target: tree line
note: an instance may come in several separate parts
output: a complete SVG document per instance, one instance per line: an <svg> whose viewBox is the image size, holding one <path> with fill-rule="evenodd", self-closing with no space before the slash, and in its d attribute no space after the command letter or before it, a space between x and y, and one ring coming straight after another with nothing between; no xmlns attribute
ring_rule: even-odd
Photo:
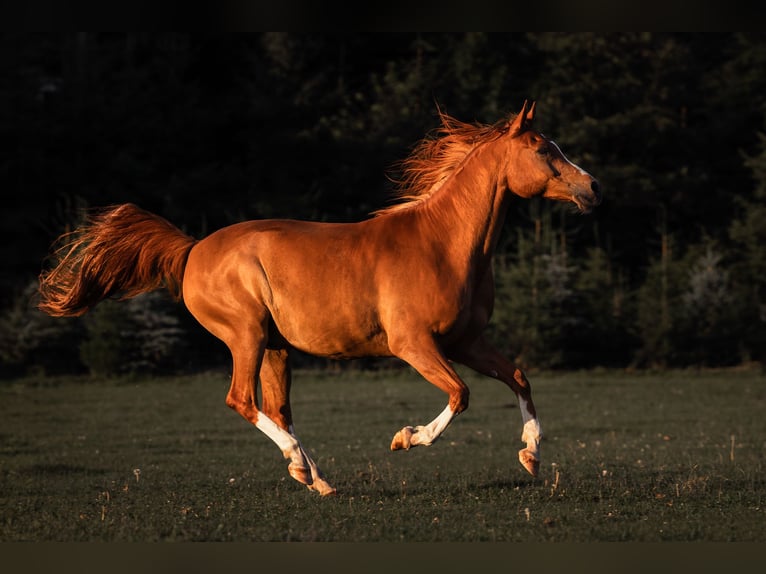
<svg viewBox="0 0 766 574"><path fill-rule="evenodd" d="M82 208L130 201L163 216L197 238L245 218L280 217L332 221L358 221L390 201L397 163L438 123L437 108L463 121L491 123L519 110L524 98L538 101L537 128L554 137L566 154L600 180L606 201L591 215L581 216L545 200L518 201L511 208L496 258L497 301L490 334L501 349L527 368L718 366L764 360L766 317L766 135L766 35L746 33L456 33L314 34L268 33L230 35L93 33L0 36L0 181L8 204L0 214L5 240L0 245L5 271L0 282L0 356L3 375L89 371L100 374L198 369L228 360L225 350L161 293L124 303L105 302L84 318L56 320L42 315L32 307L34 285L53 238L77 225Z"/></svg>

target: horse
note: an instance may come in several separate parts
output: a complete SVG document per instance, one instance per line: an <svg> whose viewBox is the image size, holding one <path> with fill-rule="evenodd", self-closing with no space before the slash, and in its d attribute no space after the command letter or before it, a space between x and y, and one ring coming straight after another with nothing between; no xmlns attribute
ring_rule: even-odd
<svg viewBox="0 0 766 574"><path fill-rule="evenodd" d="M416 144L403 162L397 201L359 221L339 223L276 219L250 220L226 226L197 241L164 218L128 203L89 212L79 227L54 241L49 258L56 262L39 274L38 309L52 316L80 316L105 298L125 299L162 287L183 304L199 323L228 347L234 365L225 403L274 442L288 461L289 476L323 496L337 493L296 435L290 403L291 375L290 354L296 350L327 358L398 357L448 396L447 406L427 425L406 426L394 434L390 450L432 445L469 403L469 390L452 365L457 362L507 385L516 395L522 418L520 464L533 476L539 475L541 431L527 375L489 342L483 333L493 312L494 290L492 259L511 200L538 196L569 203L586 214L601 202L599 182L567 158L553 140L532 128L536 104L525 100L521 110L493 124L465 123L437 110L441 125Z"/></svg>

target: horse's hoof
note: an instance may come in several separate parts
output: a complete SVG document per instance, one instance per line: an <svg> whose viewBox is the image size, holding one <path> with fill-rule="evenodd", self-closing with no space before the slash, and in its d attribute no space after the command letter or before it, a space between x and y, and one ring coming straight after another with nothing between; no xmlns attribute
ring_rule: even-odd
<svg viewBox="0 0 766 574"><path fill-rule="evenodd" d="M312 479L310 470L306 467L300 466L294 463L290 463L288 466L288 471L291 476L297 481L303 484L308 485L312 485Z"/></svg>
<svg viewBox="0 0 766 574"><path fill-rule="evenodd" d="M391 443L390 448L393 451L402 449L409 450L411 443L411 438L413 434L413 430L412 427L405 427L396 433Z"/></svg>
<svg viewBox="0 0 766 574"><path fill-rule="evenodd" d="M332 496L337 495L337 490L321 479L315 479L312 485L307 485L309 489L318 492L322 496Z"/></svg>
<svg viewBox="0 0 766 574"><path fill-rule="evenodd" d="M536 455L531 452L530 450L525 448L519 451L519 460L521 464L533 477L537 477L539 470L540 462Z"/></svg>

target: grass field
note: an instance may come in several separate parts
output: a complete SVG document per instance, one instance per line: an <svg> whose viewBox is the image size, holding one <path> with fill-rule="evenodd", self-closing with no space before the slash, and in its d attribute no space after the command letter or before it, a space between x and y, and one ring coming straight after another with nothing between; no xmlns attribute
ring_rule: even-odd
<svg viewBox="0 0 766 574"><path fill-rule="evenodd" d="M340 541L344 542L495 541L524 542L565 541L766 541L764 458L766 451L766 377L756 371L685 372L631 374L610 372L530 375L544 436L540 476L534 480L516 462L522 423L514 395L499 382L464 373L472 391L470 409L458 417L435 445L402 452L389 452L391 436L405 424L426 424L446 406L446 396L409 371L297 372L292 391L297 433L339 493L334 497L321 497L291 479L277 446L223 404L229 381L225 372L182 378L113 381L30 379L0 383L0 541Z"/></svg>

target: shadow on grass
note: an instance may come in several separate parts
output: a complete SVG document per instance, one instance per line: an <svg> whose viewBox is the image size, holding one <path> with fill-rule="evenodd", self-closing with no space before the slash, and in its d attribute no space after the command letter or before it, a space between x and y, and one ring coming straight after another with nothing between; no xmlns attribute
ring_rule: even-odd
<svg viewBox="0 0 766 574"><path fill-rule="evenodd" d="M506 480L498 479L481 481L463 480L452 482L443 481L437 484L426 481L422 482L409 482L395 486L379 483L367 486L356 483L338 484L337 498L372 498L393 500L411 497L416 498L420 497L459 498L468 494L477 495L481 494L490 499L496 494L506 493L510 491L516 492L541 488L544 483L533 480Z"/></svg>
<svg viewBox="0 0 766 574"><path fill-rule="evenodd" d="M20 469L20 474L32 476L38 476L42 475L51 476L69 476L74 475L97 476L103 475L107 471L99 468L91 468L78 465L74 465L63 463L55 463L51 464L41 463L24 467Z"/></svg>

